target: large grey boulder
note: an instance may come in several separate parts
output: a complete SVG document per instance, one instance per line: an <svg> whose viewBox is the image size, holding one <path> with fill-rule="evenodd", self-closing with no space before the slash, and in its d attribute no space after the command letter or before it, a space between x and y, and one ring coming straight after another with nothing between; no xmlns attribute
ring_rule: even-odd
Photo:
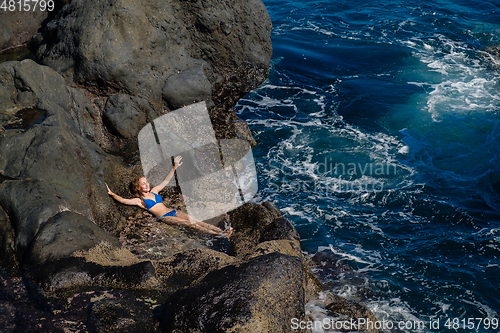
<svg viewBox="0 0 500 333"><path fill-rule="evenodd" d="M111 3L104 0L93 0L89 1L75 0L61 10L54 20L48 23L44 31L44 42L37 52L37 59L77 82L85 85L98 94L108 94L112 92L121 92L148 98L155 106L161 99L162 93L171 108L188 101L185 93L192 92L195 101L202 99L209 101L209 91L213 93L212 99L233 103L222 107L226 110L241 96L261 83L267 75L272 51L270 38L271 20L261 0L239 1L229 3L219 0L184 1L178 0L167 1L157 0L140 1L124 0ZM178 90L169 90L176 81L187 86ZM192 73L204 71L198 78L193 78Z"/></svg>
<svg viewBox="0 0 500 333"><path fill-rule="evenodd" d="M298 235L293 227L288 220L281 221L274 221L281 217L281 213L271 204L267 203L262 205L251 203L247 203L228 213L229 214L232 225L236 231L232 239L232 250L234 255L241 258L249 256L253 254L258 244L269 240L284 239L294 239L298 242ZM283 221L286 231L284 231L282 237L275 237L268 239L262 237L266 234L272 235L272 230L277 228L276 223L281 225ZM289 235L290 231L293 235Z"/></svg>
<svg viewBox="0 0 500 333"><path fill-rule="evenodd" d="M0 203L9 217L10 223L14 231L15 252L20 258L43 224L50 218L60 212L68 210L78 213L95 222L107 214L110 203L103 181L106 156L96 144L89 140L95 133L93 123L99 114L91 106L84 92L79 89L68 87L61 75L48 67L39 65L30 60L19 62L9 62L0 64L0 115L14 117L27 109L38 110L41 116L38 123L29 128L8 129L0 132L0 172L6 180L0 184Z"/></svg>
<svg viewBox="0 0 500 333"><path fill-rule="evenodd" d="M24 252L38 232L41 226L50 218L66 208L66 204L64 198L56 189L53 185L44 181L36 180L9 180L0 184L0 200L2 206L9 215L12 231L14 235L14 250L20 262ZM11 250L7 247L0 249L6 252L1 254L6 256Z"/></svg>
<svg viewBox="0 0 500 333"><path fill-rule="evenodd" d="M23 261L23 266L42 265L50 261L58 260L70 256L76 252L81 251L87 251L104 242L115 247L121 247L121 244L117 238L107 233L85 217L75 213L67 211L57 214L48 220L40 229L36 236L31 243Z"/></svg>
<svg viewBox="0 0 500 333"><path fill-rule="evenodd" d="M179 291L172 295L164 306L161 317L162 328L164 332L238 332L289 332L291 322L293 318L303 319L305 315L304 308L305 303L304 288L305 275L302 263L299 258L278 253L273 253L257 257L245 263L227 266L219 270L211 272L196 285Z"/></svg>
<svg viewBox="0 0 500 333"><path fill-rule="evenodd" d="M38 104L40 108L49 107L68 110L71 108L72 101L65 81L63 77L51 68L45 66L41 66L30 60L24 60L20 62L15 61L2 63L0 65L0 111L5 112L13 112L25 108L32 107ZM59 116L64 116L66 112L61 112Z"/></svg>
<svg viewBox="0 0 500 333"><path fill-rule="evenodd" d="M7 118L15 118L16 114L30 108L37 108L43 116L45 125L56 125L76 135L95 140L95 130L94 126L99 117L99 112L91 105L85 92L81 89L68 86L62 76L49 67L40 65L31 60L5 62L0 64L0 126L8 126ZM7 136L7 132L0 136ZM18 131L11 131L18 134Z"/></svg>

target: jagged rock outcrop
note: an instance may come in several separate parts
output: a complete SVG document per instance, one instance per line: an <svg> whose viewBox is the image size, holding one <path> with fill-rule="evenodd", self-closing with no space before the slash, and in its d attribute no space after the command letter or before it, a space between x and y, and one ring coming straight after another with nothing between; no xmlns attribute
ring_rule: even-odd
<svg viewBox="0 0 500 333"><path fill-rule="evenodd" d="M276 208L271 204L257 205L247 203L229 214L232 221L237 228L232 244L239 252L229 260L225 257L216 259L214 264L205 264L206 272L192 281L188 288L179 290L169 297L163 309L160 321L162 329L167 332L288 332L292 318L301 319L305 318L304 305L321 290L321 286L309 269L299 244L300 240L295 229L288 220L284 219ZM250 230L258 234L251 242L246 241Z"/></svg>
<svg viewBox="0 0 500 333"><path fill-rule="evenodd" d="M219 87L235 101L242 94L253 88L266 77L270 59L270 20L261 2L227 4L216 1L201 4L172 1L151 1L138 3L125 1L110 2L100 1L71 1L42 29L44 40L37 53L37 60L68 76L69 84L56 72L29 60L3 63L0 69L0 126L4 127L0 140L0 172L6 181L2 183L2 206L14 231L14 251L21 258L28 245L45 221L61 211L69 210L98 223L106 220L113 207L104 188L104 172L113 173L124 168L108 154L128 152L128 157L137 160L136 135L144 124L162 113L164 108L192 102L187 96L209 101L218 101L211 95L216 93L215 85L238 78L237 91ZM213 108L226 111L228 120L234 118L228 110L233 106L226 103ZM73 79L98 95L70 86ZM36 120L30 123L24 121L27 114ZM229 122L223 126L229 131L233 124ZM8 246L10 236L5 238L5 252ZM158 105L163 95L166 100ZM203 9L209 3L211 10ZM17 201L19 195L26 199ZM214 26L220 23L224 29Z"/></svg>
<svg viewBox="0 0 500 333"><path fill-rule="evenodd" d="M47 67L39 65L30 60L19 62L9 62L0 64L0 105L4 121L2 125L7 127L0 135L0 170L3 180L0 184L0 204L7 214L14 233L14 251L19 261L23 261L24 253L37 234L50 218L63 211L72 211L77 221L82 215L90 224L105 219L109 211L110 204L103 180L107 157L100 147L90 140L96 134L92 119L98 116L98 112L91 107L85 93L79 89L69 87L59 73ZM9 123L9 119L15 119L27 109L36 115L38 124L31 127L13 122ZM7 252L11 250L5 247L1 250Z"/></svg>
<svg viewBox="0 0 500 333"><path fill-rule="evenodd" d="M77 83L96 88L96 92L104 90L122 92L146 98L156 105L163 95L166 106L171 109L203 100L213 100L218 106L227 111L237 99L264 80L268 71L271 54L270 34L271 22L263 3L259 0L229 2L217 0L183 1L171 1L153 0L138 2L130 0L111 1L94 0L90 1L71 1L44 30L45 41L37 52L37 57L41 63L54 68Z"/></svg>
<svg viewBox="0 0 500 333"><path fill-rule="evenodd" d="M254 258L246 262L228 266L208 274L198 283L186 289L180 290L170 297L165 305L162 313L161 322L165 331L170 332L192 332L196 330L207 332L289 332L292 318L303 319L305 301L303 264L299 258L275 252Z"/></svg>

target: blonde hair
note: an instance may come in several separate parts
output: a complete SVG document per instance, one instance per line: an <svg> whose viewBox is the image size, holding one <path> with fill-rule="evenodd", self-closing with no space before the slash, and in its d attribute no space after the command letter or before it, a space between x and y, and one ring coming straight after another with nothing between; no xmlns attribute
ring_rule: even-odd
<svg viewBox="0 0 500 333"><path fill-rule="evenodd" d="M140 186L140 179L144 177L145 176L136 176L131 182L129 186L129 189L133 196L136 197L141 197Z"/></svg>
<svg viewBox="0 0 500 333"><path fill-rule="evenodd" d="M140 186L140 179L142 178L146 178L143 176L136 176L131 182L129 185L129 189L133 196L141 199L143 205L144 205L145 208L146 206L144 199L141 195Z"/></svg>

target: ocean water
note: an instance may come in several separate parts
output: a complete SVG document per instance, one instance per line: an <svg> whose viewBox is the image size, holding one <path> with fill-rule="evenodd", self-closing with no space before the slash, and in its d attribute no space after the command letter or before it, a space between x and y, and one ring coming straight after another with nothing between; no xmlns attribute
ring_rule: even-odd
<svg viewBox="0 0 500 333"><path fill-rule="evenodd" d="M259 189L257 201L274 201L300 232L303 250L311 255L322 254L325 267L318 274L330 292L364 302L379 319L394 323L393 332L500 332L500 60L490 54L489 49L500 45L500 4L497 0L469 1L434 0L426 1L388 0L374 1L264 0L273 21L273 57L270 75L264 84L241 100L236 108L240 118L248 122L258 144L253 150L258 169ZM312 303L306 308L318 318L325 315ZM319 327L315 332L329 331Z"/></svg>

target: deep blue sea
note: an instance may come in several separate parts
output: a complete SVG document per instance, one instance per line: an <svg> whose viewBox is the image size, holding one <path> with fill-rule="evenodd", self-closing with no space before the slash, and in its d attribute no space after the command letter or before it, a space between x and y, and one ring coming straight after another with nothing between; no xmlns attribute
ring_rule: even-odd
<svg viewBox="0 0 500 333"><path fill-rule="evenodd" d="M355 0L264 0L273 22L273 57L271 71L266 82L239 102L237 109L239 117L247 121L258 144L253 150L258 169L259 189L257 201L273 201L293 223L300 234L304 251L310 255L325 254L327 270L319 273L328 291L366 304L380 320L399 322L424 322L426 327L388 330L396 332L500 332L500 152L500 60L490 55L489 48L500 46L500 0L438 0L420 1L398 0L363 1ZM313 303L305 308L318 319L325 315ZM429 324L438 320L440 325L431 329Z"/></svg>

